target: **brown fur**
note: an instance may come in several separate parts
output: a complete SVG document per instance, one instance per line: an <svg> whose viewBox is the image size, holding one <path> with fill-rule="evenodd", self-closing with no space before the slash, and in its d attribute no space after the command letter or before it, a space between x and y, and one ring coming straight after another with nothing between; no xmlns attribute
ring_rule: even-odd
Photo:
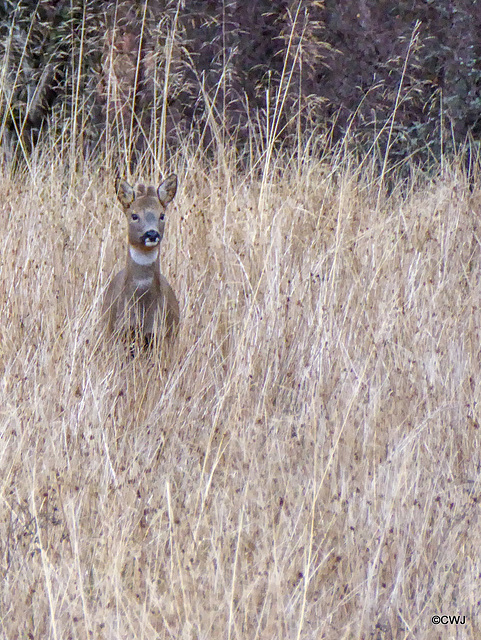
<svg viewBox="0 0 481 640"><path fill-rule="evenodd" d="M139 333L148 342L160 335L171 337L175 334L180 318L179 305L173 290L160 270L159 249L164 231L164 216L166 205L174 198L177 187L177 178L172 173L157 189L140 185L135 191L126 181L119 181L116 186L117 194L129 222L127 264L112 280L107 289L104 300L104 311L108 320L108 328L110 332L128 333L132 332Z"/></svg>

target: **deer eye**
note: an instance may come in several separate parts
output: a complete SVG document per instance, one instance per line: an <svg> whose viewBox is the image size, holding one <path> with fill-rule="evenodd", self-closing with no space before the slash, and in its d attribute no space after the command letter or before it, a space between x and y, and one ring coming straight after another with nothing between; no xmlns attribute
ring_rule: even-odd
<svg viewBox="0 0 481 640"><path fill-rule="evenodd" d="M162 222L165 218L165 214L160 214L159 218Z"/></svg>
<svg viewBox="0 0 481 640"><path fill-rule="evenodd" d="M134 221L135 221L139 220L139 216L137 214L133 213L131 216L131 220Z"/></svg>

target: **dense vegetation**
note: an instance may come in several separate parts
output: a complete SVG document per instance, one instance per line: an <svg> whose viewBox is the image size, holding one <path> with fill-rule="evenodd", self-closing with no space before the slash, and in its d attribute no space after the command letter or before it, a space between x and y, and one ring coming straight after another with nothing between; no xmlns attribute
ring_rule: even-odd
<svg viewBox="0 0 481 640"><path fill-rule="evenodd" d="M219 136L214 122L222 122L222 135L230 136L239 149L247 149L254 130L264 130L276 97L282 95L282 111L276 115L275 138L282 141L296 135L300 127L328 135L325 143L343 139L348 129L366 149L372 144L389 149L391 159L404 160L414 154L423 162L437 160L443 152L463 144L468 134L477 139L480 133L481 91L481 44L478 37L481 27L481 8L475 0L402 1L356 0L346 3L298 0L258 0L247 5L239 0L164 0L107 2L100 0L1 0L0 9L3 108L1 136L15 147L20 137L25 153L52 123L61 130L70 121L88 154L109 146L109 136L124 138L127 155L141 156L152 133L161 144L164 153L177 144L182 133L193 130L207 147Z"/></svg>
<svg viewBox="0 0 481 640"><path fill-rule="evenodd" d="M0 236L0 638L15 639L173 640L437 640L447 637L479 640L481 413L481 250L479 173L472 154L479 134L479 10L473 1L332 2L238 1L133 2L0 0ZM155 183L170 170L179 175L178 195L168 208L160 263L182 306L180 332L171 351L129 352L105 334L100 310L106 285L125 260L125 220L113 193L115 173ZM433 625L435 615L460 616L458 623Z"/></svg>

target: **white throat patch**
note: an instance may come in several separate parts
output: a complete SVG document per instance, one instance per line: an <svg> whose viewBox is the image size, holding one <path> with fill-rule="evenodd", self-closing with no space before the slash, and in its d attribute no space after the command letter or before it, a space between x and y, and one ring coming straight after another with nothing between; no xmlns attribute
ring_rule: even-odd
<svg viewBox="0 0 481 640"><path fill-rule="evenodd" d="M151 277L134 280L136 289L147 289L152 285L153 281L153 276L151 276Z"/></svg>
<svg viewBox="0 0 481 640"><path fill-rule="evenodd" d="M148 252L143 252L139 250L132 246L130 246L129 249L130 255L133 261L138 265L145 266L153 264L157 259L159 252L158 248L154 250Z"/></svg>

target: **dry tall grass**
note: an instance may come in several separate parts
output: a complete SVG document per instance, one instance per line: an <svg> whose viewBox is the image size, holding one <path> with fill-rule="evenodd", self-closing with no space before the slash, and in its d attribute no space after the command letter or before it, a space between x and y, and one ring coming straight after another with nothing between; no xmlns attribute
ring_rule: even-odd
<svg viewBox="0 0 481 640"><path fill-rule="evenodd" d="M202 640L424 638L480 638L480 538L480 270L479 189L469 192L462 172L454 165L430 183L412 182L382 198L368 172L306 158L301 164L271 157L267 175L235 174L226 154L209 168L194 156L179 164L180 190L170 210L162 251L163 270L181 299L182 329L169 366L155 356L129 359L118 344L104 343L99 320L101 296L109 275L124 259L126 226L113 192L113 178L88 167L70 173L44 151L23 176L14 178L5 165L0 185L1 272L0 511L0 626L2 638L189 639ZM432 614L466 615L465 625L433 626Z"/></svg>

